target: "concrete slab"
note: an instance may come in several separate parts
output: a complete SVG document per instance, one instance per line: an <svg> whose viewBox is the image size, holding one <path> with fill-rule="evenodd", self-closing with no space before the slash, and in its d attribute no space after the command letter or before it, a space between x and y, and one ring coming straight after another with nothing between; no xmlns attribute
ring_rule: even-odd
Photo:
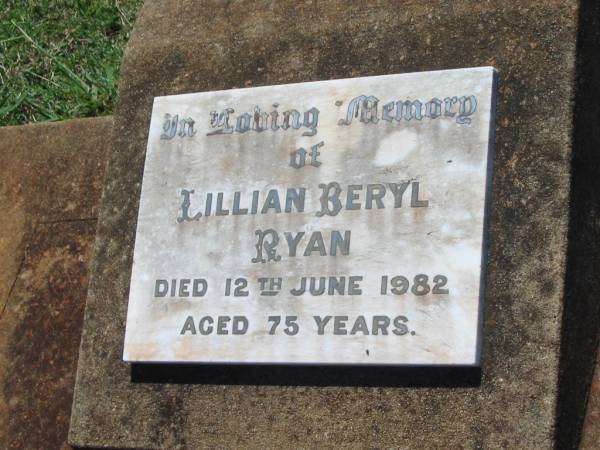
<svg viewBox="0 0 600 450"><path fill-rule="evenodd" d="M98 209L112 122L110 118L74 120L64 122L0 128L0 209L4 212L0 217L0 340L0 448L60 448L66 446L66 440L88 276L88 265L92 255Z"/></svg>
<svg viewBox="0 0 600 450"><path fill-rule="evenodd" d="M246 447L255 448L307 447L492 448L552 448L554 441L562 303L566 258L575 62L578 1L432 2L385 2L367 6L339 1L313 4L285 1L254 6L245 2L213 3L199 9L193 1L174 1L146 3L139 17L124 60L113 148L105 191L81 348L70 435L73 445L97 447L154 448ZM249 86L485 65L493 65L499 69L496 157L491 224L482 372L475 382L466 382L464 373L439 371L427 384L424 372L358 372L349 370L210 367L161 372L162 368L132 368L121 360L135 227L152 100L155 96ZM176 384L183 373L192 384Z"/></svg>

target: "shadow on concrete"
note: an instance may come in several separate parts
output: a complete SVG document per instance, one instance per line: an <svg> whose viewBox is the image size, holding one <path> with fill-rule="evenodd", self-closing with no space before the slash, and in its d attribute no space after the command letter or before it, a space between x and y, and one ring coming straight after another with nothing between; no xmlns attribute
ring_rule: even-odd
<svg viewBox="0 0 600 450"><path fill-rule="evenodd" d="M600 334L600 59L597 54L600 49L600 3L596 0L582 0L579 13L579 26L577 44L577 60L572 167L571 173L570 213L561 348L559 386L556 432L556 449L576 449L579 445L589 391L596 359Z"/></svg>
<svg viewBox="0 0 600 450"><path fill-rule="evenodd" d="M453 366L416 366L412 367L366 366L280 365L239 365L157 364L131 364L131 382L162 383L213 384L246 385L314 386L413 387L478 387L481 382L481 369L477 367L463 366L459 367Z"/></svg>

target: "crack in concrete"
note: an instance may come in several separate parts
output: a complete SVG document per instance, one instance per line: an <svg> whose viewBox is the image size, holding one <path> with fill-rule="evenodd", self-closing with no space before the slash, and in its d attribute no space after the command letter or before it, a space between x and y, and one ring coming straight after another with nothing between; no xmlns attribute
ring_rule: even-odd
<svg viewBox="0 0 600 450"><path fill-rule="evenodd" d="M81 222L85 222L96 221L99 219L96 217L88 217L90 218L85 218L65 219L61 219L44 221L40 221L36 222L36 225L40 225L53 224L62 223Z"/></svg>
<svg viewBox="0 0 600 450"><path fill-rule="evenodd" d="M26 247L24 251L17 271L1 310L0 313L0 321L3 317L10 301L10 299L15 287L19 276L21 274L29 247ZM62 219L45 221L39 221L34 224L37 225L43 225L63 223L82 222L87 222L96 221L99 219L96 217L90 217L88 218Z"/></svg>
<svg viewBox="0 0 600 450"><path fill-rule="evenodd" d="M2 319L9 303L10 299L15 287L20 274L22 271L26 257L27 249L25 250L22 257L16 274L12 284L10 288L3 306L0 312L0 320Z"/></svg>

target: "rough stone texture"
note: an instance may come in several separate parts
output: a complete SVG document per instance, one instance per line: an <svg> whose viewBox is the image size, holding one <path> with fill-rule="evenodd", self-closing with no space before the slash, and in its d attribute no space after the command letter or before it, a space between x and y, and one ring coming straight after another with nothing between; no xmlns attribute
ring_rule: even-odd
<svg viewBox="0 0 600 450"><path fill-rule="evenodd" d="M59 123L0 128L0 209L4 212L0 217L0 365L0 448L60 448L66 446L66 441L80 335L87 287L88 265L92 255L98 209L112 122L111 118L76 120Z"/></svg>
<svg viewBox="0 0 600 450"><path fill-rule="evenodd" d="M470 2L379 2L367 5L342 1L318 2L207 2L201 7L189 0L145 3L124 58L114 139L102 209L86 313L69 441L79 446L167 448L232 447L243 445L251 448L312 447L483 448L551 448L554 441L562 303L566 258L576 40L577 2L573 0ZM137 209L152 100L153 96L247 86L494 64L499 71L495 177L493 192L481 383L468 387L423 387L418 373L379 374L378 369L349 382L344 371L332 372L318 367L299 370L204 368L192 374L198 384L131 383L131 369L121 358ZM440 384L463 375L440 372Z"/></svg>

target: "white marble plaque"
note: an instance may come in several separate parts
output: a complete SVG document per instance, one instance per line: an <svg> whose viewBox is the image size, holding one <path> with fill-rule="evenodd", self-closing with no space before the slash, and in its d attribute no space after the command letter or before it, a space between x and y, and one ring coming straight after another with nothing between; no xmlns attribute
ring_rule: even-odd
<svg viewBox="0 0 600 450"><path fill-rule="evenodd" d="M200 93L154 98L137 227L123 360L135 362L436 365L479 365L480 352L486 210L491 178L494 107L494 68L477 68L358 78Z"/></svg>

